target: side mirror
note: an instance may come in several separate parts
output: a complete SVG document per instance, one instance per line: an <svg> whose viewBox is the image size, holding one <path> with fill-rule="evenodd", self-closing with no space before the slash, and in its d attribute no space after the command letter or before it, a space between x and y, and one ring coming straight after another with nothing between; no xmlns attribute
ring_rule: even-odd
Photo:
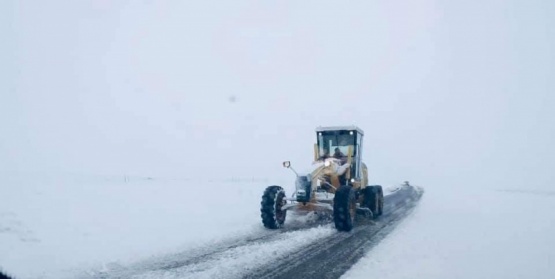
<svg viewBox="0 0 555 279"><path fill-rule="evenodd" d="M283 164L284 167L287 168L291 169L294 172L297 177L299 177L298 173L292 168L291 167L291 165L290 161L284 161Z"/></svg>

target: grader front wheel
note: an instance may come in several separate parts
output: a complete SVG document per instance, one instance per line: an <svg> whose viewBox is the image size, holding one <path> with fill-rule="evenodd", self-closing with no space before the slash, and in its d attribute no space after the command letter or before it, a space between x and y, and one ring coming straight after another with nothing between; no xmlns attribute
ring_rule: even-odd
<svg viewBox="0 0 555 279"><path fill-rule="evenodd" d="M333 213L335 226L337 230L342 231L351 231L354 225L355 218L356 214L356 205L355 190L350 186L341 185L335 193L333 204Z"/></svg>

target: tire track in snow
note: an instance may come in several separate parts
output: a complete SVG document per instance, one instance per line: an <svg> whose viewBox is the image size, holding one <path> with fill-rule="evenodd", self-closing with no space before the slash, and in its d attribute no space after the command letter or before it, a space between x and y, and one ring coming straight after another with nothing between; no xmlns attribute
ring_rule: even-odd
<svg viewBox="0 0 555 279"><path fill-rule="evenodd" d="M261 267L256 271L245 276L242 278L338 278L371 249L383 239L408 215L412 212L423 193L402 189L397 194L386 196L384 203L384 214L376 221L370 224L356 226L350 233L338 232L321 241L316 242L285 257Z"/></svg>
<svg viewBox="0 0 555 279"><path fill-rule="evenodd" d="M322 223L316 223L306 224L294 223L296 224L278 231L264 231L263 235L258 234L247 236L241 236L234 239L229 239L214 245L209 246L186 251L170 257L165 257L166 259L157 261L158 263L155 267L151 265L151 269L169 270L183 267L184 266L198 264L201 262L216 258L221 254L232 249L236 249L241 247L258 243L268 243L280 238L282 233L303 231L317 226Z"/></svg>
<svg viewBox="0 0 555 279"><path fill-rule="evenodd" d="M237 278L251 272L260 266L278 258L285 257L291 252L310 244L320 239L324 239L335 233L335 230L331 224L314 228L281 233L268 241L256 242L245 245L238 246L220 253L211 258L206 258L201 261L197 262L177 268L151 271L131 277L137 279L166 278L166 279L189 278Z"/></svg>
<svg viewBox="0 0 555 279"><path fill-rule="evenodd" d="M212 260L216 260L228 251L251 245L263 243L269 243L283 238L282 234L308 230L330 222L314 219L312 220L297 216L290 216L290 219L285 228L278 230L270 230L262 229L254 234L237 236L238 237L228 238L213 244L206 244L197 248L191 249L178 253L171 254L141 261L128 266L123 266L116 264L108 264L109 268L104 268L103 270L85 271L80 273L78 278L93 278L97 279L118 278L130 278L145 273L151 273L157 271L168 271L180 269L185 269L189 266L197 265Z"/></svg>

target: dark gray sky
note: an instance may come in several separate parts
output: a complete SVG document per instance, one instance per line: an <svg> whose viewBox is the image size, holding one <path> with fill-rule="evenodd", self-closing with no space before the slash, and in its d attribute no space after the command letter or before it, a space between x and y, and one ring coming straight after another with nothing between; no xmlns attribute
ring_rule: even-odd
<svg viewBox="0 0 555 279"><path fill-rule="evenodd" d="M555 143L555 58L554 51L555 1L353 1L346 3L314 1L263 2L259 1L88 1L1 1L0 31L4 39L0 47L0 169L7 170L104 174L246 176L290 177L279 163L290 158L297 167L310 164L316 125L357 125L365 131L365 157L374 183L390 184L408 180L425 185L457 181L472 185L507 185L511 187L549 188L554 179Z"/></svg>

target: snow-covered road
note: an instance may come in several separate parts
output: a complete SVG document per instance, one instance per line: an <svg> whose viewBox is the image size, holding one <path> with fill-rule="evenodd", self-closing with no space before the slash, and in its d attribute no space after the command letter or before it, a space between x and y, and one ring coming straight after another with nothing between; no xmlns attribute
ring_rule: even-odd
<svg viewBox="0 0 555 279"><path fill-rule="evenodd" d="M354 230L349 233L338 233L330 221L315 222L303 220L297 216L291 216L284 229L257 234L239 239L230 239L210 244L198 249L143 261L130 266L115 268L107 272L97 272L93 274L81 274L82 278L134 278L138 279L169 278L292 278L296 277L309 278L338 278L370 248L386 236L402 220L410 213L423 193L421 188L403 187L392 193L387 193L385 198L384 215L375 221L366 221L361 218Z"/></svg>

